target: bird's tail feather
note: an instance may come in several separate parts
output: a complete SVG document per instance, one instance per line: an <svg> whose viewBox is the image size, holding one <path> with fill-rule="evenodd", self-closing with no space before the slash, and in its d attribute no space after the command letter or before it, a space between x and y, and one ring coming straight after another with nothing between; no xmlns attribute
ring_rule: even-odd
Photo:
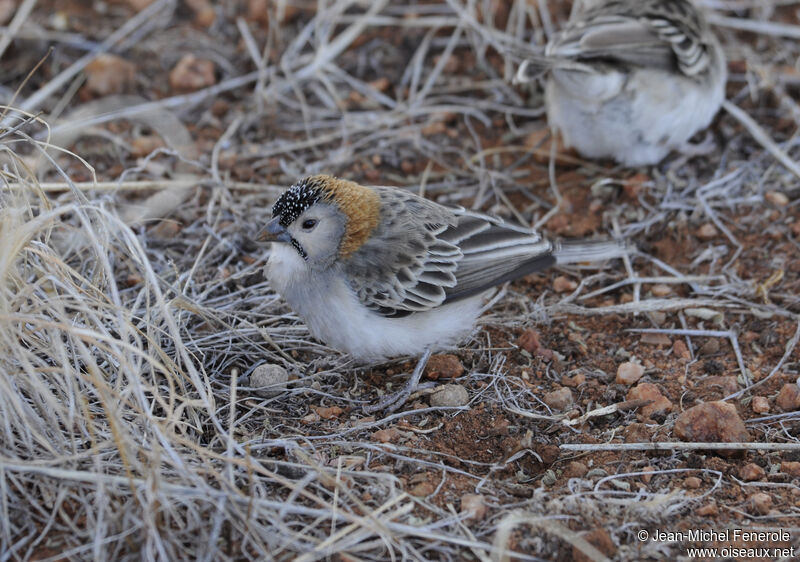
<svg viewBox="0 0 800 562"><path fill-rule="evenodd" d="M553 255L556 259L556 264L564 264L586 262L597 262L622 257L631 253L632 247L628 244L624 242L615 240L578 240L574 241L559 241L554 244L554 248Z"/></svg>

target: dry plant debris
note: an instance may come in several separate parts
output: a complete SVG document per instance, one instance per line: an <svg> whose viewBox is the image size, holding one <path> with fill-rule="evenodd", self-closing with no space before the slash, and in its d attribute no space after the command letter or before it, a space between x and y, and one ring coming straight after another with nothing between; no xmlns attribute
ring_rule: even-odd
<svg viewBox="0 0 800 562"><path fill-rule="evenodd" d="M691 543L639 541L639 531L711 528L792 529L791 538L770 546L800 546L800 348L800 181L798 177L800 106L800 5L784 0L705 0L729 58L728 104L710 128L716 150L701 156L673 155L657 166L635 170L582 160L550 138L539 89L511 85L520 50L540 47L568 17L571 2L352 2L120 0L90 3L24 0L0 3L0 18L8 23L0 42L3 108L0 122L0 550L2 559L176 559L383 560L678 559ZM460 395L441 408L424 389L400 412L384 417L363 416L360 409L403 383L413 359L361 367L316 341L272 290L261 272L269 249L252 242L277 194L301 176L322 171L366 183L405 186L443 203L459 204L544 228L558 237L618 233L635 241L640 251L627 263L596 270L574 267L512 283L489 305L480 328L447 359L440 374ZM688 431L683 438L735 440L727 443L679 442L678 419L707 406L735 421L731 436Z"/></svg>

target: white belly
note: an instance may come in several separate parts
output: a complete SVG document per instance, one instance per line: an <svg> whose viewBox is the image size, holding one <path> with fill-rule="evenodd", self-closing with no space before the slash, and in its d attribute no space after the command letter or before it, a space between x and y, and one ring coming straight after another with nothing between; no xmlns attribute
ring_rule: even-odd
<svg viewBox="0 0 800 562"><path fill-rule="evenodd" d="M479 295L425 312L414 313L401 318L386 318L363 306L343 278L330 272L317 275L311 273L305 263L293 248L274 243L267 266L267 276L273 288L285 298L290 306L305 322L314 337L360 361L372 361L395 356L420 354L429 346L435 349L447 348L456 344L471 332L480 313L484 296Z"/></svg>

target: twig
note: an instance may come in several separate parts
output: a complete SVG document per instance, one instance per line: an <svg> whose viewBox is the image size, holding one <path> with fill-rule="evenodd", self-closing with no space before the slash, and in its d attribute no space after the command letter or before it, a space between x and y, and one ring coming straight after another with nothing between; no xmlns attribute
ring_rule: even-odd
<svg viewBox="0 0 800 562"><path fill-rule="evenodd" d="M724 100L722 106L748 130L755 140L767 150L782 164L800 179L800 166L784 151L772 140L763 128L750 117L747 113L737 106L727 100Z"/></svg>

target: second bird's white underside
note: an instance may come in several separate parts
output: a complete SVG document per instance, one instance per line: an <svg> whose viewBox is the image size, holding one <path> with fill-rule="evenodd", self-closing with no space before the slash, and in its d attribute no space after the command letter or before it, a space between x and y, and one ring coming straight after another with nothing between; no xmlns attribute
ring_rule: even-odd
<svg viewBox="0 0 800 562"><path fill-rule="evenodd" d="M427 311L414 313L404 317L390 318L379 315L363 305L341 275L337 275L330 270L320 273L311 272L304 261L292 247L273 243L267 267L267 275L272 287L284 297L292 309L304 320L313 336L338 350L349 354L359 361L374 361L396 356L421 354L429 345L434 350L452 347L470 334L481 311L485 296L481 294Z"/></svg>
<svg viewBox="0 0 800 562"><path fill-rule="evenodd" d="M636 69L627 74L616 72L598 73L555 69L546 87L546 98L549 124L561 131L566 145L573 147L584 156L592 158L611 157L626 165L633 166L657 163L672 150L683 146L695 133L709 125L724 99L724 79L717 82L712 88L687 77L657 69ZM719 71L724 74L724 67Z"/></svg>

